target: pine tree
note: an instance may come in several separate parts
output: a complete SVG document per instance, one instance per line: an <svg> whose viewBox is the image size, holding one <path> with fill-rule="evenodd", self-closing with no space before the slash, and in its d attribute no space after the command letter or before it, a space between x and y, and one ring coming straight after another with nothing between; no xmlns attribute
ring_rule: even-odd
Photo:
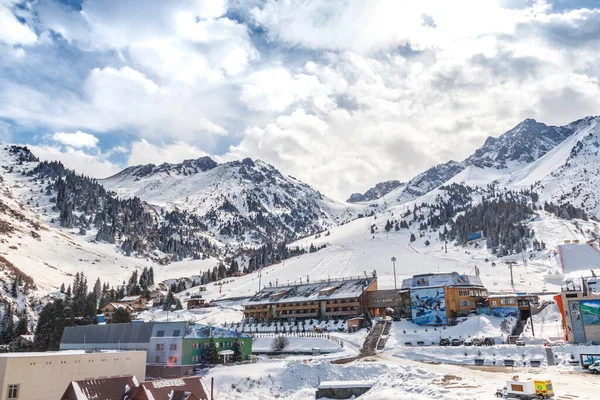
<svg viewBox="0 0 600 400"><path fill-rule="evenodd" d="M173 293L174 292L170 289L168 293L163 302L163 310L166 311L170 310L172 305L174 304L175 299Z"/></svg>
<svg viewBox="0 0 600 400"><path fill-rule="evenodd" d="M417 241L416 240L416 238L414 234L412 233L411 232L410 241L411 242Z"/></svg>
<svg viewBox="0 0 600 400"><path fill-rule="evenodd" d="M203 358L206 363L213 364L217 364L219 361L219 355L217 347L213 337L211 337L205 347L203 353Z"/></svg>
<svg viewBox="0 0 600 400"><path fill-rule="evenodd" d="M242 342L237 337L233 345L233 353L234 351L233 357L233 361L236 362L242 362L243 360L243 347Z"/></svg>
<svg viewBox="0 0 600 400"><path fill-rule="evenodd" d="M115 311L112 316L110 323L116 324L117 323L128 323L132 321L131 316L123 307L118 307Z"/></svg>
<svg viewBox="0 0 600 400"><path fill-rule="evenodd" d="M15 328L12 308L10 304L7 304L5 310L4 317L2 321L2 338L4 342L8 344L14 339L15 335Z"/></svg>
<svg viewBox="0 0 600 400"><path fill-rule="evenodd" d="M60 287L60 293L63 293L64 295L65 291L65 286L63 282Z"/></svg>
<svg viewBox="0 0 600 400"><path fill-rule="evenodd" d="M181 310L183 308L182 305L182 304L179 298L175 298L175 310Z"/></svg>
<svg viewBox="0 0 600 400"><path fill-rule="evenodd" d="M67 324L67 315L65 305L62 300L58 300L47 304L42 310L39 316L35 332L34 343L34 347L36 351L48 351L59 350L60 342L64 328Z"/></svg>
<svg viewBox="0 0 600 400"><path fill-rule="evenodd" d="M154 284L154 274L153 267L150 267L148 271L148 286L153 286Z"/></svg>
<svg viewBox="0 0 600 400"><path fill-rule="evenodd" d="M22 335L24 335L28 333L28 317L25 309L21 313L19 321L15 329L15 333L17 336Z"/></svg>
<svg viewBox="0 0 600 400"><path fill-rule="evenodd" d="M96 299L98 299L101 297L102 289L101 283L99 278L98 278L94 286L93 294L94 293L96 297Z"/></svg>

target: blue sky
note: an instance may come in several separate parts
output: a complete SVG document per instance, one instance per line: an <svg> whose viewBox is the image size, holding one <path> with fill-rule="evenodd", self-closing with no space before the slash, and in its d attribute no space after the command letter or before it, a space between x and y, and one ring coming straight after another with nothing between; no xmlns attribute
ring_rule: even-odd
<svg viewBox="0 0 600 400"><path fill-rule="evenodd" d="M466 157L491 135L499 135L527 117L551 124L564 124L584 116L598 114L600 99L598 56L600 0L568 1L485 0L400 2L391 0L364 1L294 0L200 0L172 1L0 0L0 141L29 144L40 158L62 160L67 166L96 177L105 177L133 164L172 162L208 155L221 162L244 157L259 158L337 198L346 199L351 192L362 191L385 179L405 180L435 164Z"/></svg>

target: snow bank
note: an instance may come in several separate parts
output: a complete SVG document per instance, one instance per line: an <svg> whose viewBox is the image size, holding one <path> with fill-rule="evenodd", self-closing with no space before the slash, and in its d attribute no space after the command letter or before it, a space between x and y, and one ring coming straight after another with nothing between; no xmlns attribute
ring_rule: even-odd
<svg viewBox="0 0 600 400"><path fill-rule="evenodd" d="M463 340L469 337L491 337L495 339L496 343L502 343L509 333L509 330L503 331L501 326L504 320L509 328L516 322L516 318L501 318L483 315L469 317L464 321L455 326L441 326L437 327L429 326L419 326L409 321L404 321L394 322L388 340L387 346L391 347L396 346L403 346L408 342L415 346L418 341L424 341L426 345L438 345L441 338L458 338Z"/></svg>

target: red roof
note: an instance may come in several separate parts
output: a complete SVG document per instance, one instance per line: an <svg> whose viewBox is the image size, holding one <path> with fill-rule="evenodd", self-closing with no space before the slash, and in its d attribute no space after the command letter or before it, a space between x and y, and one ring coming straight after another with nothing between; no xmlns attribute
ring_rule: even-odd
<svg viewBox="0 0 600 400"><path fill-rule="evenodd" d="M130 397L138 384L136 378L132 376L123 376L121 377L102 378L72 381L67 388L61 399L68 400L86 400L90 399L99 400L117 400L130 399Z"/></svg>
<svg viewBox="0 0 600 400"><path fill-rule="evenodd" d="M136 400L143 400L147 399L160 400L208 400L208 391L200 377L191 377L187 378L182 378L142 382L135 392L132 398Z"/></svg>

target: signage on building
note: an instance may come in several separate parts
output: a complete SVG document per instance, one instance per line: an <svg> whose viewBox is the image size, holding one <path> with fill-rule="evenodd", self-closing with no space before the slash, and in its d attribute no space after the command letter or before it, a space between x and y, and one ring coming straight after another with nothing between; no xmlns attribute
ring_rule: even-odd
<svg viewBox="0 0 600 400"><path fill-rule="evenodd" d="M154 388L160 388L176 386L185 386L185 382L181 379L173 379L169 380L165 380L153 381L152 384Z"/></svg>
<svg viewBox="0 0 600 400"><path fill-rule="evenodd" d="M402 286L403 289L413 288L432 287L471 285L478 286L483 286L480 278L476 276L461 275L455 274L438 274L432 275L415 277L404 280Z"/></svg>

